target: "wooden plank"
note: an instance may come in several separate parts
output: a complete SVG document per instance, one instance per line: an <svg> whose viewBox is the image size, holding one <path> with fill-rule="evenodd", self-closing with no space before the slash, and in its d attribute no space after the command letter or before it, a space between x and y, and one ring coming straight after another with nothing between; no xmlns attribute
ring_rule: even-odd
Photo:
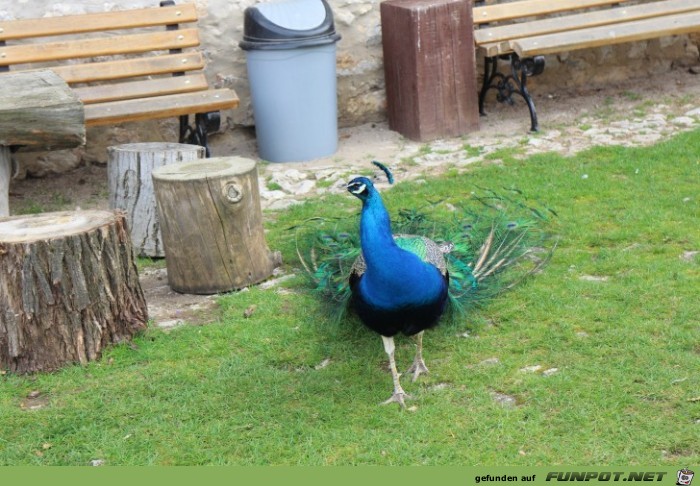
<svg viewBox="0 0 700 486"><path fill-rule="evenodd" d="M178 94L146 99L127 100L88 105L85 106L85 119L88 126L104 125L132 121L171 117L195 113L202 113L238 107L239 100L235 92L229 89L219 89L194 93Z"/></svg>
<svg viewBox="0 0 700 486"><path fill-rule="evenodd" d="M85 143L85 132L83 106L66 83L50 70L30 73L15 73L3 76L0 85L0 146L22 146L32 150L52 150L75 147Z"/></svg>
<svg viewBox="0 0 700 486"><path fill-rule="evenodd" d="M480 24L508 20L537 16L594 7L621 3L621 0L523 0L497 4L473 8L474 24Z"/></svg>
<svg viewBox="0 0 700 486"><path fill-rule="evenodd" d="M7 40L104 31L167 25L194 22L198 19L195 5L191 3L185 3L179 5L164 7L137 9L100 13L75 15L13 20L0 20L0 40Z"/></svg>
<svg viewBox="0 0 700 486"><path fill-rule="evenodd" d="M203 73L193 75L152 79L75 88L74 91L80 100L85 104L160 96L172 94L208 90L208 83Z"/></svg>
<svg viewBox="0 0 700 486"><path fill-rule="evenodd" d="M521 57L554 53L621 43L637 41L672 35L680 35L700 31L700 11L661 17L620 24L553 34L516 40L511 42L511 47Z"/></svg>
<svg viewBox="0 0 700 486"><path fill-rule="evenodd" d="M666 0L664 1L605 9L596 11L531 21L507 25L479 29L475 30L475 41L477 45L496 43L514 39L600 26L621 22L626 22L693 11L700 11L700 2L694 3L687 0Z"/></svg>
<svg viewBox="0 0 700 486"><path fill-rule="evenodd" d="M111 61L55 66L50 68L70 84L122 79L126 78L183 72L203 69L205 65L201 52L186 52L186 53Z"/></svg>
<svg viewBox="0 0 700 486"><path fill-rule="evenodd" d="M510 52L512 52L509 42L505 42L501 43L496 43L484 44L480 46L482 54L487 57L492 57Z"/></svg>
<svg viewBox="0 0 700 486"><path fill-rule="evenodd" d="M197 28L186 29L140 34L95 38L80 39L42 44L31 44L0 47L0 65L8 65L91 57L144 52L159 50L187 48L199 45L199 37Z"/></svg>

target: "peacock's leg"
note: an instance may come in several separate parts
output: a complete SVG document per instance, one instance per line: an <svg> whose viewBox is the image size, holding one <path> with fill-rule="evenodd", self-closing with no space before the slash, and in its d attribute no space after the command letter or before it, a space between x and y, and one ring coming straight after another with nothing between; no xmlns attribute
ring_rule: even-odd
<svg viewBox="0 0 700 486"><path fill-rule="evenodd" d="M381 336L383 341L384 348L389 358L390 368L392 375L394 387L393 395L387 400L380 404L385 405L394 402L398 403L401 407L405 408L404 400L410 398L410 396L406 394L400 384L399 376L400 376L397 370L394 354L395 348L393 337L389 337Z"/></svg>
<svg viewBox="0 0 700 486"><path fill-rule="evenodd" d="M422 355L422 345L423 331L422 331L415 335L416 345L416 352L413 364L408 370L407 373L413 373L412 381L416 381L419 376L423 373L428 373L429 371L424 362Z"/></svg>

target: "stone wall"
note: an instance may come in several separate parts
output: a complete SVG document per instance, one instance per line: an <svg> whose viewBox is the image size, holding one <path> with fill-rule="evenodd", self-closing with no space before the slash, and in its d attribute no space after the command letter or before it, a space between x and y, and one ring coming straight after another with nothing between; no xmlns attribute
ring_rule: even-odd
<svg viewBox="0 0 700 486"><path fill-rule="evenodd" d="M337 70L339 123L341 127L383 120L385 116L385 101L379 8L379 0L329 0L334 11L336 27L342 38L338 45ZM540 91L555 91L565 87L588 86L650 75L661 75L673 67L698 64L700 36L681 36L631 44L588 50L548 57L545 73L531 81ZM213 86L235 88L241 99L241 106L226 119L224 135L216 137L213 143L216 154L216 144L226 144L226 138L232 136L235 127L253 125L244 53L237 45L243 35L243 12L246 7L255 4L257 0L195 0L200 15L203 49L208 60L207 76ZM20 156L24 170L33 175L65 170L84 162L104 162L106 155L105 147L111 144L142 141L174 140L176 127L174 120L126 124L122 126L88 130L88 147L72 151L47 154L25 154ZM152 6L157 5L157 0L61 0L48 4L42 0L17 0L0 5L0 18L7 19L76 14Z"/></svg>

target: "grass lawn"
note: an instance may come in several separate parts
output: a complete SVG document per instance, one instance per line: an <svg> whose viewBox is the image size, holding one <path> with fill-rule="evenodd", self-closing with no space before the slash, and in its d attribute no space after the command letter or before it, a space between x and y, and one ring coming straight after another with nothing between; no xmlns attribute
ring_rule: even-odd
<svg viewBox="0 0 700 486"><path fill-rule="evenodd" d="M353 464L554 465L639 464L681 466L700 463L700 254L700 209L700 131L690 132L649 149L594 148L569 159L551 153L523 160L492 161L422 183L400 183L383 197L391 212L424 205L426 200L454 199L478 186L496 189L515 187L556 209L559 245L546 271L451 326L442 326L426 334L424 353L431 373L414 384L404 377L404 389L414 396L412 411L377 404L390 396L391 381L380 339L354 322L339 327L328 324L317 301L300 278L285 282L281 290L253 290L221 296L221 320L205 326L185 326L166 333L154 328L137 338L134 345L111 348L100 362L29 377L0 375L0 464L86 465L97 459L109 465L158 464L279 464L330 465ZM267 215L270 248L281 249L291 272L297 264L290 227L311 215L331 216L359 209L359 202L349 195L335 195ZM412 340L397 338L397 362L404 371L413 359ZM254 303L258 310L246 320L242 313Z"/></svg>

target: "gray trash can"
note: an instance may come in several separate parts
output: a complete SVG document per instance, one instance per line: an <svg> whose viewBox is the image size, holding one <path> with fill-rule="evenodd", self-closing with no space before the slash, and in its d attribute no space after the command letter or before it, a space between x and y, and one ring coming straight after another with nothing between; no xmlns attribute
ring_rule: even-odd
<svg viewBox="0 0 700 486"><path fill-rule="evenodd" d="M244 13L244 37L239 47L245 50L259 153L262 159L272 162L304 161L331 155L337 150L338 137L337 127L336 50L336 43L340 38L335 29L332 12L325 0L290 0L283 2L263 3L247 8Z"/></svg>

